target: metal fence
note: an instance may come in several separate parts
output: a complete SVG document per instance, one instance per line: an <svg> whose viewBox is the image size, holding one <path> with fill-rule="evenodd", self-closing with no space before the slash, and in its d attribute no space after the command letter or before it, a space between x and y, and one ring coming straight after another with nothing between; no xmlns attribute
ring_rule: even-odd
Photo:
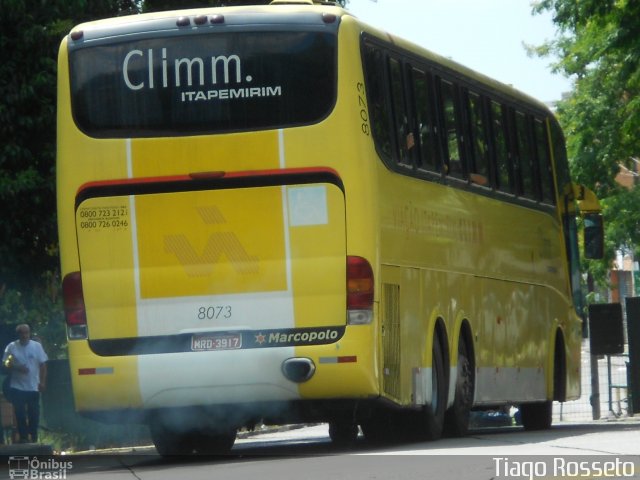
<svg viewBox="0 0 640 480"><path fill-rule="evenodd" d="M584 339L582 346L581 367L582 389L581 397L577 400L563 403L555 402L553 407L554 423L565 421L587 421L597 419L616 419L629 414L629 394L627 369L628 357L628 345L625 345L625 353L620 355L594 357L598 367L592 370L592 360L589 339ZM597 371L598 392L596 392L592 382Z"/></svg>

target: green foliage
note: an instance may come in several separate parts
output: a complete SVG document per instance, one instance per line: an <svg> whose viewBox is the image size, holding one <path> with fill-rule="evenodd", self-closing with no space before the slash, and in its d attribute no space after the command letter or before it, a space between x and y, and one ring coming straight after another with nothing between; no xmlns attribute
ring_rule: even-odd
<svg viewBox="0 0 640 480"><path fill-rule="evenodd" d="M196 8L211 7L223 6L229 2L218 0L190 0L177 2L176 0L144 0L142 10L145 12L153 12L170 10ZM244 4L250 4L257 3L259 2L247 2Z"/></svg>
<svg viewBox="0 0 640 480"><path fill-rule="evenodd" d="M58 262L57 251L54 181L56 56L59 40L72 24L57 16L60 12L55 5L45 8L38 3L15 0L3 0L0 4L0 200L3 212L0 223L0 323L11 326L21 323L30 323L36 333L46 325L54 311L53 304L43 292L47 287L46 276L54 277ZM56 343L65 344L60 338L61 324L54 335Z"/></svg>
<svg viewBox="0 0 640 480"><path fill-rule="evenodd" d="M3 215L0 224L0 259L0 276L2 283L21 288L31 285L31 273L55 268L57 260L51 253L55 251L55 205L54 184L56 51L59 40L63 33L61 22L53 22L45 16L44 9L30 9L26 2L9 0L0 3L0 159L0 201L3 207Z"/></svg>
<svg viewBox="0 0 640 480"><path fill-rule="evenodd" d="M59 293L58 277L52 272L45 272L34 284L32 288L23 291L13 288L0 288L0 317L3 323L12 327L19 324L26 323L31 325L33 334L39 336L50 359L62 358L66 356L66 337L64 327L63 310ZM15 335L8 340L16 339Z"/></svg>
<svg viewBox="0 0 640 480"><path fill-rule="evenodd" d="M620 187L615 194L608 197L602 201L604 215L606 223L606 240L609 245L623 251L623 253L634 253L636 258L640 258L640 189L636 188L629 190Z"/></svg>
<svg viewBox="0 0 640 480"><path fill-rule="evenodd" d="M601 281L606 277L604 273L618 249L639 253L636 246L640 244L640 216L638 207L640 198L638 188L628 192L615 183L620 163L630 167L634 158L640 157L640 52L640 36L636 34L640 19L640 2L628 0L541 0L534 5L534 12L550 11L560 34L553 40L535 49L538 55L555 55L559 59L554 66L554 70L574 78L574 89L569 96L558 104L558 116L567 136L567 147L574 179L594 190L602 202L606 226L607 258L602 262L590 262L590 272Z"/></svg>
<svg viewBox="0 0 640 480"><path fill-rule="evenodd" d="M1 0L0 5L0 202L2 209L0 220L0 325L11 326L24 322L31 324L34 331L42 336L51 358L62 355L65 343L60 301L57 293L59 282L55 190L56 75L58 46L63 36L76 24L86 20L137 12L137 0L55 0L46 2L33 0Z"/></svg>
<svg viewBox="0 0 640 480"><path fill-rule="evenodd" d="M143 0L143 12L152 12L191 8L216 7L225 6L235 6L258 5L268 5L272 0L188 0L184 1L168 0ZM337 0L336 3L344 8L348 0Z"/></svg>

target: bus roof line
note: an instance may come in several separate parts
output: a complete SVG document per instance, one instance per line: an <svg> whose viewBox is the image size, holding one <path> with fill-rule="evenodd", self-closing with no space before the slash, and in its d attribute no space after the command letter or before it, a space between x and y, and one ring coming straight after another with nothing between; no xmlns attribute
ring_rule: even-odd
<svg viewBox="0 0 640 480"><path fill-rule="evenodd" d="M286 13L262 9L245 9L241 7L225 9L211 9L195 10L187 17L192 18L203 15L224 14L224 23L213 23L207 22L201 25L196 25L193 21L187 26L176 26L179 17L184 19L184 15L179 16L176 12L160 17L156 15L145 18L145 15L126 17L127 21L100 21L84 23L74 28L70 35L69 42L69 49L80 48L96 41L105 41L125 37L155 35L188 35L210 33L222 30L245 28L249 28L253 30L264 30L285 29L289 31L314 27L336 30L345 12L338 8L327 7L320 10L298 11ZM335 15L336 21L327 23L321 15L329 10Z"/></svg>

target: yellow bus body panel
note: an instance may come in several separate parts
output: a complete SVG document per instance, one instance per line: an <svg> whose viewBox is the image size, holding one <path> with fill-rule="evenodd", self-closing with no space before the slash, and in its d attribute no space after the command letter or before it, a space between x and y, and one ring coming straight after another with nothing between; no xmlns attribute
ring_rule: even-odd
<svg viewBox="0 0 640 480"><path fill-rule="evenodd" d="M72 374L72 379L74 403L76 410L83 412L92 411L110 411L114 409L131 409L142 408L143 402L139 389L130 387L139 385L138 360L136 356L110 357L99 357L91 350L86 342L72 342L69 345L70 370ZM96 373L82 374L88 369L94 369ZM127 384L127 388L122 387Z"/></svg>

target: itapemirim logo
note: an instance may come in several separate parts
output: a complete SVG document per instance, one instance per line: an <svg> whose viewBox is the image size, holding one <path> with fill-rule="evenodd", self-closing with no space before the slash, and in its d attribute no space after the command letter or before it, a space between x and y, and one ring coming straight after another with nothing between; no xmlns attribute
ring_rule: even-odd
<svg viewBox="0 0 640 480"><path fill-rule="evenodd" d="M10 456L8 460L9 476L10 480L63 480L67 479L67 472L73 468L73 462L69 461L61 461L51 458L45 460L41 460L36 457L22 456Z"/></svg>

